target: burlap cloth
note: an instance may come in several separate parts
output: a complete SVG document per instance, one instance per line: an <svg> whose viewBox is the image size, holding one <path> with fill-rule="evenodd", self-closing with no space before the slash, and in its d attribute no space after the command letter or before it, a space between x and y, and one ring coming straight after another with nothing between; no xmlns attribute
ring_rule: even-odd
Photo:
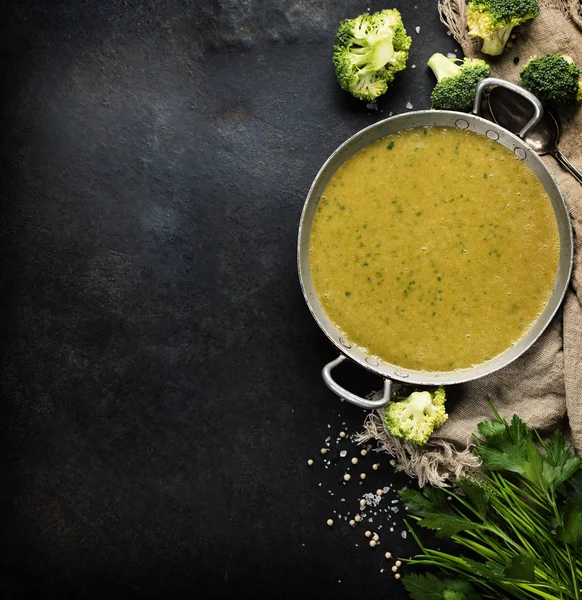
<svg viewBox="0 0 582 600"><path fill-rule="evenodd" d="M447 388L449 420L432 436L430 444L422 449L389 437L382 425L382 413L373 413L367 418L361 440L376 438L380 449L395 456L398 468L418 477L420 485L427 483L443 485L451 475L458 477L478 463L468 450L478 422L492 417L487 401L488 395L502 416L509 418L516 413L529 424L545 432L560 428L569 434L577 452L582 455L582 186L549 155L542 159L562 190L572 218L575 242L573 276L562 308L544 334L524 355L504 369L476 381ZM568 54L578 66L582 66L582 0L538 0L541 14L535 19L513 31L518 35L512 48L496 58L481 55L479 40L467 36L465 0L439 0L438 7L442 20L462 47L466 56L484 58L491 64L493 76L519 83L519 72L530 56L549 53ZM582 170L582 107L559 113L562 129L560 149L578 170Z"/></svg>

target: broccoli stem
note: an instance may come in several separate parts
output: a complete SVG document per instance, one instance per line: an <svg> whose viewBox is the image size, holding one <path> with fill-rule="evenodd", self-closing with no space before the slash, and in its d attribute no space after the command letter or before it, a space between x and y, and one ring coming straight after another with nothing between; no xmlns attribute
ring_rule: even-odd
<svg viewBox="0 0 582 600"><path fill-rule="evenodd" d="M393 61L395 53L393 43L393 36L390 34L384 36L376 42L373 45L371 56L371 60L374 70L378 70L385 66L389 62Z"/></svg>
<svg viewBox="0 0 582 600"><path fill-rule="evenodd" d="M501 55L513 29L513 26L508 26L497 30L491 37L484 38L484 39L481 51L486 54L493 56Z"/></svg>
<svg viewBox="0 0 582 600"><path fill-rule="evenodd" d="M458 75L461 70L460 66L454 62L455 59L451 60L441 53L434 53L428 61L427 64L437 78L437 82L445 78Z"/></svg>

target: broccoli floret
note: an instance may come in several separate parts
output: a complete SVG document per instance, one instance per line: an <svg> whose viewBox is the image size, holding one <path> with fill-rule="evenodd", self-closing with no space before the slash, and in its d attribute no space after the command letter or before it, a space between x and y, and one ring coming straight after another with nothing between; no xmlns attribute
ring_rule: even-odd
<svg viewBox="0 0 582 600"><path fill-rule="evenodd" d="M421 445L426 443L433 431L442 425L448 418L445 408L445 390L441 387L431 393L427 391L415 392L403 400L391 402L385 412L384 421L387 429L393 436L403 438L413 443Z"/></svg>
<svg viewBox="0 0 582 600"><path fill-rule="evenodd" d="M531 57L520 73L523 86L530 90L541 102L552 108L574 104L582 99L582 87L581 70L576 67L570 56L548 54L540 57Z"/></svg>
<svg viewBox="0 0 582 600"><path fill-rule="evenodd" d="M482 52L493 56L501 54L514 27L538 16L539 8L536 0L469 0L467 14L469 35L483 38Z"/></svg>
<svg viewBox="0 0 582 600"><path fill-rule="evenodd" d="M388 86L394 79L397 72L405 68L412 39L407 35L399 11L395 9L387 9L373 14L365 13L353 19L348 19L341 22L334 41L333 62L337 79L342 88L361 100L372 101L387 91Z"/></svg>
<svg viewBox="0 0 582 600"><path fill-rule="evenodd" d="M441 110L468 111L473 107L475 92L480 80L489 76L491 71L489 66L484 60L467 58L461 59L454 58L450 59L440 53L436 53L431 56L427 64L433 72L437 79L437 83L431 95L432 108Z"/></svg>

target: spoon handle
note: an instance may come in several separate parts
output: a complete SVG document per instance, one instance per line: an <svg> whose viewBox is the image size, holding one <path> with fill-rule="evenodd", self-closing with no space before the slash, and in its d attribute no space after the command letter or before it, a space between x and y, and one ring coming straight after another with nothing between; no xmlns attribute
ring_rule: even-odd
<svg viewBox="0 0 582 600"><path fill-rule="evenodd" d="M557 147L552 154L555 159L560 163L560 165L570 172L575 178L578 182L582 184L582 175L569 161L560 151Z"/></svg>

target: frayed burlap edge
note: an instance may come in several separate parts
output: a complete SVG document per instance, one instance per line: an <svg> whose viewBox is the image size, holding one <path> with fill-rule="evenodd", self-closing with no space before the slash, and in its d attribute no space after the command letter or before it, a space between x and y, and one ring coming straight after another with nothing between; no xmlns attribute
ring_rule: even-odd
<svg viewBox="0 0 582 600"><path fill-rule="evenodd" d="M438 0L438 10L441 22L446 26L458 43L463 43L469 38L466 25L466 16L467 6L465 0Z"/></svg>
<svg viewBox="0 0 582 600"><path fill-rule="evenodd" d="M466 0L438 0L437 6L441 22L445 25L457 42L465 48L470 44L474 44L476 49L479 47L479 41L469 36L467 26L467 7Z"/></svg>
<svg viewBox="0 0 582 600"><path fill-rule="evenodd" d="M474 471L480 466L480 461L472 451L472 445L461 452L451 444L443 440L433 440L421 447L391 435L384 426L384 410L371 412L364 421L364 431L356 435L357 443L365 443L374 439L377 443L376 452L386 452L394 457L396 470L405 472L410 476L418 479L419 488L428 484L439 487L450 487L449 483L451 479L455 480L465 476Z"/></svg>
<svg viewBox="0 0 582 600"><path fill-rule="evenodd" d="M473 44L476 48L480 47L480 40L469 36L466 24L467 20L466 16L467 8L466 0L438 0L438 10L441 22L446 26L453 36L455 40L465 48ZM553 0L551 3L544 0L538 0L539 6L545 6L558 7L564 15L582 29L582 0Z"/></svg>
<svg viewBox="0 0 582 600"><path fill-rule="evenodd" d="M559 7L565 16L569 18L582 30L582 0L557 0ZM541 4L545 4L544 0L539 0Z"/></svg>

